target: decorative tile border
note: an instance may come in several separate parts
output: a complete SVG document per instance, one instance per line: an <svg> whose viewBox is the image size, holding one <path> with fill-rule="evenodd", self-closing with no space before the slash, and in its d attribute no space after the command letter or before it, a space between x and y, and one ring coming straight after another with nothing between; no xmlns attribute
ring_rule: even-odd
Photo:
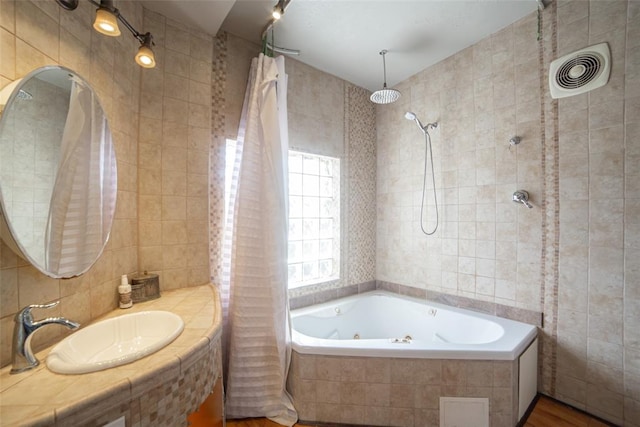
<svg viewBox="0 0 640 427"><path fill-rule="evenodd" d="M557 326L558 304L560 216L559 163L559 146L558 101L550 98L548 94L548 72L550 62L557 57L557 2L552 2L544 12L539 11L541 37L538 44L538 60L540 72L540 112L542 189L543 193L541 275L540 303L545 315L544 332L541 336L540 355L543 370L539 373L541 390L553 397L556 393L557 347Z"/></svg>
<svg viewBox="0 0 640 427"><path fill-rule="evenodd" d="M345 87L345 142L347 163L346 174L346 181L348 190L346 212L348 231L346 239L347 266L345 275L347 282L351 284L369 281L375 279L376 253L376 179L377 162L376 151L377 138L375 105L369 101L370 91L347 83Z"/></svg>
<svg viewBox="0 0 640 427"><path fill-rule="evenodd" d="M447 305L493 315L534 325L543 328L543 313L495 303L428 290L382 281L370 281L341 288L323 290L318 292L297 297L290 297L290 306L292 310L326 302L352 295L378 290L383 290L401 295L408 296Z"/></svg>
<svg viewBox="0 0 640 427"><path fill-rule="evenodd" d="M211 123L210 169L209 176L209 249L210 279L212 283L222 283L222 248L224 229L224 215L225 161L226 143L225 138L226 100L225 96L227 76L227 32L220 32L214 39L214 51L212 65L212 83L211 104L212 108Z"/></svg>

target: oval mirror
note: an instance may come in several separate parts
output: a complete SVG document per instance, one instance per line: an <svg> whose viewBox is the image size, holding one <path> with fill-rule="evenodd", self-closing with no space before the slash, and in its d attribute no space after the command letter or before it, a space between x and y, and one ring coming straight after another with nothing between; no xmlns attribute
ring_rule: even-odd
<svg viewBox="0 0 640 427"><path fill-rule="evenodd" d="M56 65L36 69L21 80L13 82L0 92L0 234L9 247L43 273L54 278L69 278L86 272L100 256L109 237L115 210L117 187L116 159L111 135L105 114L96 95L87 82L71 70Z"/></svg>

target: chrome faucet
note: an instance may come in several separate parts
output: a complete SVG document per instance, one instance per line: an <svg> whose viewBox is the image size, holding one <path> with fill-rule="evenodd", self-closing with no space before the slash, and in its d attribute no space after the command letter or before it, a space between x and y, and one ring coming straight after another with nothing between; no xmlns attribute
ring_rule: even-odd
<svg viewBox="0 0 640 427"><path fill-rule="evenodd" d="M519 190L515 192L514 192L512 197L512 201L517 203L521 203L527 207L528 208L532 210L533 206L529 201L529 193L523 190Z"/></svg>
<svg viewBox="0 0 640 427"><path fill-rule="evenodd" d="M34 321L31 310L35 308L51 308L57 306L60 300L52 303L43 305L30 305L24 308L16 314L13 338L12 368L10 374L16 374L31 369L39 365L39 361L34 355L31 348L31 339L34 332L43 326L51 324L59 324L65 326L70 329L76 329L80 327L80 324L61 317L51 317L38 321Z"/></svg>

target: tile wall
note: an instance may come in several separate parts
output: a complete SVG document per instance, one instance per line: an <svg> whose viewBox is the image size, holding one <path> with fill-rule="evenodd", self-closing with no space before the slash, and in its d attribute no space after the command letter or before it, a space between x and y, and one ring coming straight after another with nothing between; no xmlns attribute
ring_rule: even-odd
<svg viewBox="0 0 640 427"><path fill-rule="evenodd" d="M637 426L640 421L640 341L638 337L640 274L638 187L640 156L639 110L640 4L635 1L577 1L553 1L541 16L542 40L537 40L538 21L536 12L397 85L404 95L398 103L377 109L378 147L378 189L377 280L540 312L544 315L544 333L540 390L620 425ZM612 51L612 72L609 84L588 94L552 101L548 92L548 62L569 52L606 41ZM432 132L440 223L437 235L428 238L420 233L420 212L424 142L419 131L402 117L405 111L413 111L425 122L439 121L439 127ZM533 210L510 202L513 191L521 189L529 191ZM516 134L522 138L522 144L509 148L509 139ZM426 225L432 226L435 212L431 201Z"/></svg>
<svg viewBox="0 0 640 427"><path fill-rule="evenodd" d="M213 51L213 37L196 32L177 22L145 9L143 26L154 35L157 66L141 75L140 122L138 167L139 233L139 270L160 274L161 289L172 289L208 283L209 277L208 219L208 193L209 151L211 139L211 67Z"/></svg>
<svg viewBox="0 0 640 427"><path fill-rule="evenodd" d="M74 12L65 11L53 1L0 0L0 87L40 66L51 64L59 64L74 70L88 81L96 91L108 117L116 150L118 173L118 194L115 220L106 250L91 269L83 277L67 280L54 280L43 275L17 256L4 244L0 242L0 367L10 363L11 340L14 315L19 308L31 304L61 300L60 306L45 313L36 310L35 317L62 315L85 324L117 307L117 289L120 275L147 271L160 273L162 290L197 285L209 282L207 226L208 153L211 131L211 67L213 38L193 31L143 8L140 2L118 1L118 7L135 28L153 33L158 68L144 71L132 60L139 43L124 30L122 37L112 38L101 35L91 28L95 6L82 0ZM34 348L38 349L58 340L67 331L49 326L34 337Z"/></svg>
<svg viewBox="0 0 640 427"><path fill-rule="evenodd" d="M377 110L378 142L378 220L376 279L426 289L533 310L540 311L540 263L542 240L539 231L542 223L539 143L540 133L539 73L537 63L536 19L534 15L516 23L401 83L396 87L404 94L398 103ZM414 111L423 122L439 122L439 127L431 132L438 204L439 225L436 235L426 236L421 233L420 218L426 140L415 124L403 119L404 111ZM424 226L432 230L436 213L431 193L433 186L428 183ZM537 209L528 209L511 201L511 194L518 189L526 189ZM523 143L511 150L508 141L514 134L522 137Z"/></svg>
<svg viewBox="0 0 640 427"><path fill-rule="evenodd" d="M560 212L558 308L557 397L620 425L640 426L640 313L640 187L640 37L640 4L636 1L586 2L559 2L557 9L557 52L559 56L592 44L608 42L612 56L611 76L607 85L588 94L562 99L558 103Z"/></svg>

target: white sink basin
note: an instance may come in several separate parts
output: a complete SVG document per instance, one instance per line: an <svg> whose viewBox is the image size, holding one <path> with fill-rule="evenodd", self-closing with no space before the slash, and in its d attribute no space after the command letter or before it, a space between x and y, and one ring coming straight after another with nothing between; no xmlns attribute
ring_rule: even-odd
<svg viewBox="0 0 640 427"><path fill-rule="evenodd" d="M51 371L63 374L79 374L102 370L132 362L160 350L180 335L184 328L184 322L178 315L165 311L145 311L121 316L104 320L82 329L66 338L55 346L46 358L46 365Z"/></svg>

